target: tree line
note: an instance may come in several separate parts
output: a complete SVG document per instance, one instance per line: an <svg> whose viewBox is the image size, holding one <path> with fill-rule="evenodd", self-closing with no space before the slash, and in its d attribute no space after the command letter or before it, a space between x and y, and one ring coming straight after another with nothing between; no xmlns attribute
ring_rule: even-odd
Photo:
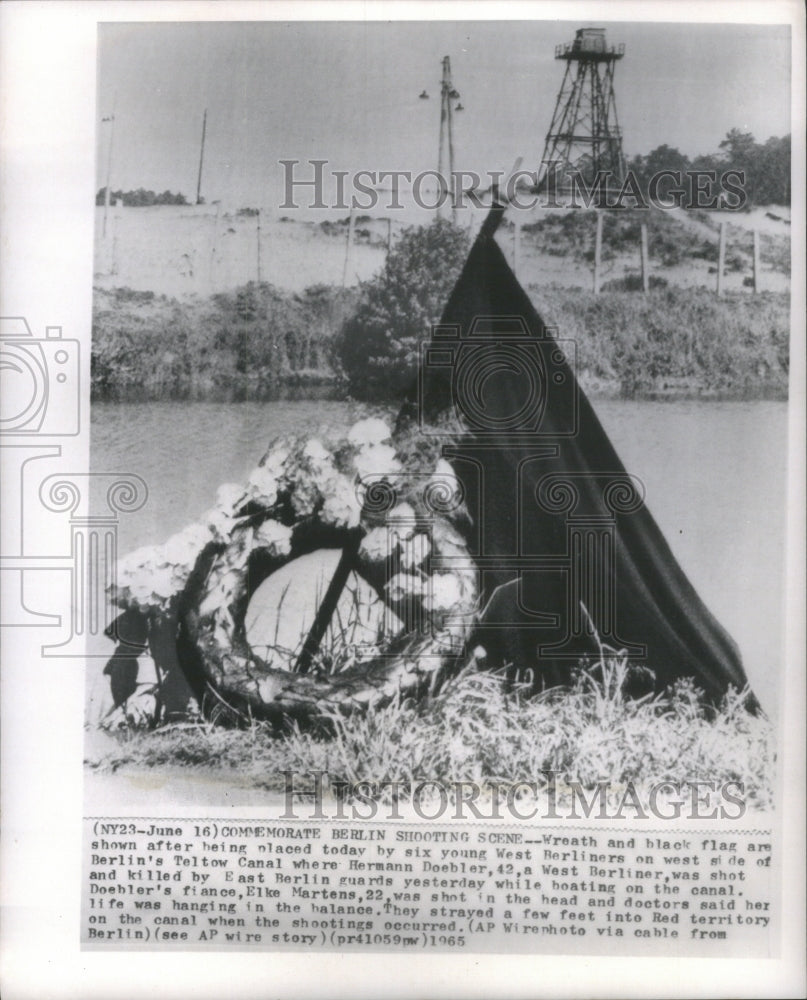
<svg viewBox="0 0 807 1000"><path fill-rule="evenodd" d="M719 145L719 152L690 158L675 148L664 143L646 155L636 155L626 164L637 178L643 191L655 173L665 170L681 171L704 170L720 172L727 170L739 170L745 173L745 189L748 206L770 204L791 205L791 136L787 135L781 138L773 136L763 143L757 142L751 133L733 127Z"/></svg>

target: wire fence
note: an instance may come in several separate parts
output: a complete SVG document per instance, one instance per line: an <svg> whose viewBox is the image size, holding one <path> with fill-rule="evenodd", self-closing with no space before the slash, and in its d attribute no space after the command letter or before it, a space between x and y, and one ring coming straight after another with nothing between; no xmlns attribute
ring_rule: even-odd
<svg viewBox="0 0 807 1000"><path fill-rule="evenodd" d="M95 280L100 287L129 287L167 295L212 294L258 281L296 292L316 284L351 287L376 275L407 225L429 223L434 212L404 218L357 213L300 218L255 208L226 209L220 205L125 207L120 204L97 210ZM717 296L736 291L758 292L788 290L790 273L789 236L763 233L720 221L716 227L695 219L675 220L679 228L661 227L651 221L626 226L620 213L595 211L520 213L514 209L496 237L522 284L545 283L592 289L595 293L620 290L647 293L665 284L711 287ZM474 235L485 213L466 209L457 220Z"/></svg>

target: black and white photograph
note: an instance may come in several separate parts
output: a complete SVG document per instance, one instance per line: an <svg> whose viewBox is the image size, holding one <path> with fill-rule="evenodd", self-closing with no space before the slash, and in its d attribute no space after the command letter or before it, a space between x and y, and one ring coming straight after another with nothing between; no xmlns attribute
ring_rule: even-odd
<svg viewBox="0 0 807 1000"><path fill-rule="evenodd" d="M31 242L12 240L2 290L3 617L6 738L46 745L68 774L52 836L67 821L71 974L52 995L145 996L149 961L210 963L211 977L189 979L180 995L204 997L228 981L232 995L322 996L336 966L348 970L330 995L376 995L358 969L397 970L383 996L638 996L631 963L678 970L641 995L795 996L803 986L803 817L787 823L803 796L803 607L804 175L803 13L790 4L601 7L566 5L346 5L130 4L73 6L83 26L72 45L85 73L72 162L65 154L61 231L48 223L61 191L42 126L25 125L23 86L11 122L5 202L28 176ZM22 907L30 883L12 868L25 806L55 784L41 769L10 782L5 757L7 899ZM30 64L36 21L12 3L13 73ZM11 997L37 994L21 970L30 942L5 961ZM36 306L27 258L39 268L66 309ZM110 960L124 959L134 978L109 986ZM20 943L29 918L4 919ZM253 975L279 960L267 985ZM27 231L11 209L9 234Z"/></svg>

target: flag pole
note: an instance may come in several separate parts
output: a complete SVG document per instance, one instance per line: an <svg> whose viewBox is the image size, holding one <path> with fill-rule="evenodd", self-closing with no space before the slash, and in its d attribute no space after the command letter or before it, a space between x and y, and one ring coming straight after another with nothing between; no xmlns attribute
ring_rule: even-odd
<svg viewBox="0 0 807 1000"><path fill-rule="evenodd" d="M501 194L499 183L495 182L491 187L492 197L492 205L480 229L477 240L492 239L501 222L509 202L508 196ZM520 168L523 158L518 156L507 176L507 181L505 185L505 193L510 180Z"/></svg>

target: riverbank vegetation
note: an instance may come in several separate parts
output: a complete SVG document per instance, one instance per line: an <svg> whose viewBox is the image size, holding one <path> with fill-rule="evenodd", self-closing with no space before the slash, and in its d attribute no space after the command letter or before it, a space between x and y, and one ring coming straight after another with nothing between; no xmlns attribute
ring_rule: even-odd
<svg viewBox="0 0 807 1000"><path fill-rule="evenodd" d="M414 376L418 356L412 345L386 356L355 352L350 373L345 371L340 334L345 319L351 316L361 292L317 285L296 296L266 285L249 284L232 293L185 301L124 289L96 291L93 327L92 390L94 399L261 399L288 387L331 386L336 394L381 400L387 385L388 399L394 402L400 387ZM654 288L646 295L617 290L600 293L551 286L528 289L540 314L560 339L576 342L577 370L583 388L592 396L635 398L656 396L783 399L787 394L790 297L787 293L731 293L719 299L705 289Z"/></svg>
<svg viewBox="0 0 807 1000"><path fill-rule="evenodd" d="M250 283L230 292L181 300L130 289L95 290L91 376L92 396L96 399L164 399L168 398L225 399L265 398L285 386L308 386L340 383L341 377L334 349L334 335L354 307L356 292L315 285L299 295L285 292L265 283Z"/></svg>
<svg viewBox="0 0 807 1000"><path fill-rule="evenodd" d="M439 317L469 250L469 235L442 219L404 232L376 277L352 289L319 284L297 294L255 281L229 292L178 299L125 288L95 291L93 322L92 391L95 399L152 398L240 399L269 397L286 387L332 386L334 394L394 403L414 380L421 343ZM628 398L662 395L731 398L784 398L787 394L790 300L788 292L731 291L720 298L707 288L676 286L655 274L645 295L637 275L606 282L600 295L580 288L527 284L527 289L538 311L560 339L575 341L580 382L589 394ZM691 219L686 226L658 212L648 223L651 254L672 266L716 253L706 222ZM523 234L548 252L574 259L589 253L591 220L588 212L549 215ZM640 222L635 212L608 219L610 254L637 242ZM735 250L726 263L729 268L745 268L743 250ZM780 246L779 262L783 267L790 255Z"/></svg>
<svg viewBox="0 0 807 1000"><path fill-rule="evenodd" d="M661 395L738 398L785 398L787 391L790 314L788 293L751 295L738 293L719 298L705 289L657 288L646 295L620 291L603 292L599 295L556 288L530 290L539 313L560 338L576 344L578 373L582 386L594 395L599 393L626 398Z"/></svg>

